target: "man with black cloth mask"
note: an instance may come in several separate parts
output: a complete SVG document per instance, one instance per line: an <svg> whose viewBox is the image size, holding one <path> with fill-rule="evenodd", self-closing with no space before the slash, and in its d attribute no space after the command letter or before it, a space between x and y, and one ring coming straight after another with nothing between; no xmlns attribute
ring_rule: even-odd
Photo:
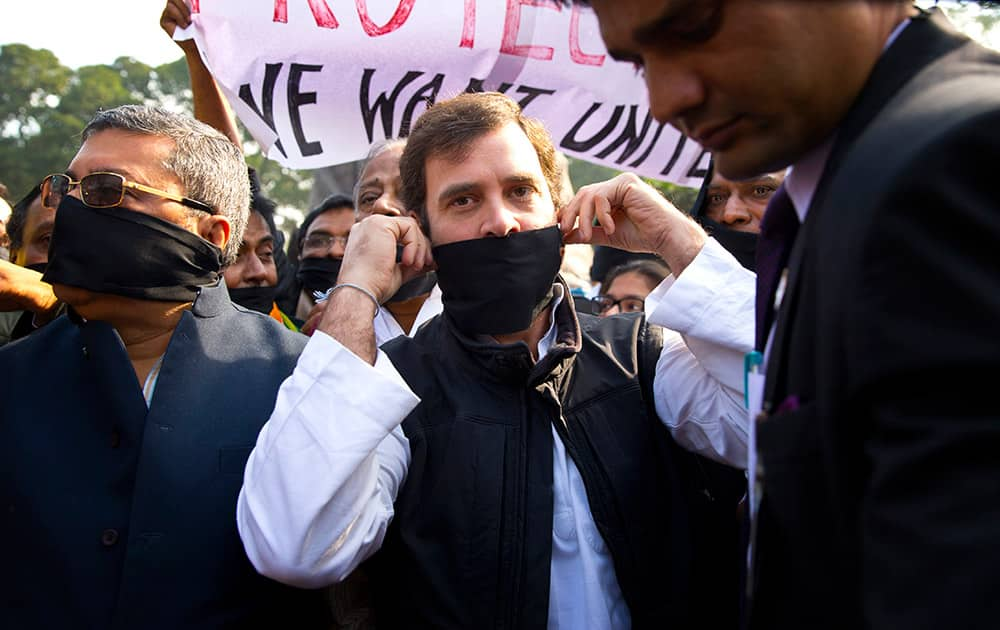
<svg viewBox="0 0 1000 630"><path fill-rule="evenodd" d="M558 180L551 140L538 122L525 118L515 102L500 94L464 94L430 107L413 127L401 163L405 207L422 209L430 240L411 217L370 217L355 227L326 314L279 394L276 408L249 459L236 517L245 546L257 570L293 585L317 587L341 580L380 547L371 569L379 623L388 627L551 627L572 628L649 627L734 627L739 553L734 508L743 491L743 475L701 457L744 467L747 431L742 396L742 357L752 344L753 276L691 220L633 174L583 188L557 219ZM651 321L671 325L671 331L647 324L639 313L603 319L574 313L566 287L557 277L563 242L590 242L659 253L675 272L649 297ZM422 327L414 338L398 337L377 351L371 317L408 275L435 263L445 312ZM401 265L394 265L397 244L403 245Z"/></svg>
<svg viewBox="0 0 1000 630"><path fill-rule="evenodd" d="M249 169L252 199L248 221L236 260L225 267L224 277L232 302L271 317L290 330L299 331L299 325L284 313L276 302L282 278L283 266L289 277L291 270L282 250L282 235L275 225L273 214L276 204L262 195L253 169Z"/></svg>
<svg viewBox="0 0 1000 630"><path fill-rule="evenodd" d="M691 215L747 269L755 270L755 259L760 222L769 201L784 180L784 171L768 173L742 181L729 180L714 170L714 160L711 160L702 186L691 210Z"/></svg>
<svg viewBox="0 0 1000 630"><path fill-rule="evenodd" d="M296 276L300 289L294 317L306 322L316 302L316 294L326 291L336 283L348 238L355 219L353 202L347 195L335 194L328 197L307 214L299 229ZM307 334L312 331L306 328Z"/></svg>
<svg viewBox="0 0 1000 630"><path fill-rule="evenodd" d="M153 108L125 106L99 113L82 132L83 144L64 174L53 174L42 182L43 204L58 208L45 278L69 312L26 338L0 349L0 364L24 366L0 381L0 499L3 505L0 586L0 628L120 628L324 627L329 615L322 594L292 590L256 574L242 550L235 525L235 502L249 448L271 409L278 386L289 373L306 339L268 318L233 306L220 276L223 264L235 258L247 219L249 190L242 154L223 135L194 119Z"/></svg>
<svg viewBox="0 0 1000 630"><path fill-rule="evenodd" d="M362 221L372 215L395 216L408 216L419 220L417 213L407 209L400 198L402 187L399 168L399 163L405 144L405 139L394 139L377 143L371 147L354 189L354 202L356 221ZM403 283L395 293L383 303L374 320L376 341L379 345L400 335L413 335L423 323L442 312L441 293L436 283L436 275L433 270L428 270ZM327 303L320 300L312 310L301 331L311 335L321 320ZM334 277L324 290L336 284Z"/></svg>

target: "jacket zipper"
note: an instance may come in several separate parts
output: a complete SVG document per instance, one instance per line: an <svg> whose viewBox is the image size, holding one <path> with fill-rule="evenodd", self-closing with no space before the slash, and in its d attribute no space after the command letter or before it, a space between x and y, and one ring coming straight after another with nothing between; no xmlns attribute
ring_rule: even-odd
<svg viewBox="0 0 1000 630"><path fill-rule="evenodd" d="M521 423L520 437L516 450L516 461L512 469L516 477L513 481L514 494L513 499L514 504L508 529L513 539L511 546L511 564L509 574L512 578L509 588L504 589L508 594L507 600L499 602L505 621L503 628L519 628L518 617L520 610L520 591L523 566L524 542L524 480L526 476L525 468L527 464L526 450L527 446L527 429L528 415L526 392L519 390ZM500 578L502 581L504 576L502 571ZM500 565L503 566L502 558Z"/></svg>

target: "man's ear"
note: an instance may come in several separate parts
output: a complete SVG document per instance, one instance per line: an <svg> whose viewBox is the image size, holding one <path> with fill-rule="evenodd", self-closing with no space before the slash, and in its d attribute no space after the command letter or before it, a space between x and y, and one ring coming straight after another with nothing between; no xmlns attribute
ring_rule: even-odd
<svg viewBox="0 0 1000 630"><path fill-rule="evenodd" d="M229 240L231 232L231 225L228 219L221 215L212 215L204 218L199 222L198 228L198 232L201 237L214 244L221 249L224 249Z"/></svg>

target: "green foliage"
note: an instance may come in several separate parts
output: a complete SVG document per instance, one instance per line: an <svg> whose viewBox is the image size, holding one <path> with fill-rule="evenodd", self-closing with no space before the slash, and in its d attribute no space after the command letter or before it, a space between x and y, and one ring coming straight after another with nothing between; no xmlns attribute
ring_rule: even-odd
<svg viewBox="0 0 1000 630"><path fill-rule="evenodd" d="M289 206L304 213L308 211L312 184L312 171L296 170L283 167L277 162L266 158L258 152L246 155L247 164L255 168L260 179L264 195L283 206ZM246 137L247 133L241 128L241 133Z"/></svg>
<svg viewBox="0 0 1000 630"><path fill-rule="evenodd" d="M568 157L570 179L575 190L585 185L608 180L622 172L611 168ZM697 189L682 186L648 178L642 178L648 183L657 189L678 208L685 211L689 211L693 205L698 193Z"/></svg>
<svg viewBox="0 0 1000 630"><path fill-rule="evenodd" d="M11 197L16 200L48 173L62 168L73 154L72 134L78 134L83 125L73 117L62 114L58 109L62 96L68 92L75 75L72 70L60 64L54 54L47 50L36 50L21 44L10 44L0 47L0 83L4 88L0 93L0 179L7 186Z"/></svg>
<svg viewBox="0 0 1000 630"><path fill-rule="evenodd" d="M193 108L192 96L189 77L185 58L181 57L172 62L158 66L153 71L156 80L162 93L170 96L166 100L172 99L186 111L191 112Z"/></svg>
<svg viewBox="0 0 1000 630"><path fill-rule="evenodd" d="M153 68L131 57L120 57L111 64L110 68L118 73L122 87L130 93L133 99L144 100L156 89L156 82Z"/></svg>
<svg viewBox="0 0 1000 630"><path fill-rule="evenodd" d="M152 67L130 57L120 57L109 65L84 66L75 71L60 64L55 55L46 49L37 50L22 44L8 44L0 47L0 105L0 182L6 184L12 199L20 198L45 175L64 170L78 150L80 132L97 111L131 103L145 103L191 114L193 109L191 89L186 63L183 57L173 62ZM311 172L287 169L259 154L253 142L247 142L247 162L257 169L267 195L279 204L304 209L308 206ZM243 138L250 138L244 129Z"/></svg>
<svg viewBox="0 0 1000 630"><path fill-rule="evenodd" d="M86 123L99 108L107 108L119 105L140 103L141 99L135 98L123 83L121 74L111 67L104 65L80 67L60 101L58 111L76 118Z"/></svg>

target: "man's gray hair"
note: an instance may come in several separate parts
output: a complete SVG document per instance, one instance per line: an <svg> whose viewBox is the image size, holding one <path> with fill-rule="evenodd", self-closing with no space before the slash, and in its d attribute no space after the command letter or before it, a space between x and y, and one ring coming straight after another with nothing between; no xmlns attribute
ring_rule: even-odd
<svg viewBox="0 0 1000 630"><path fill-rule="evenodd" d="M241 151L223 134L211 127L186 115L173 113L161 108L135 105L126 105L99 112L82 131L82 141L101 131L115 129L134 133L167 137L174 141L175 148L162 166L178 177L184 189L184 195L204 203L229 220L231 227L230 236L223 252L225 265L236 260L249 215L250 189L247 167ZM192 214L199 212L191 209Z"/></svg>
<svg viewBox="0 0 1000 630"><path fill-rule="evenodd" d="M361 165L358 178L353 189L353 196L355 215L358 216L360 205L359 195L362 181L364 180L366 170L371 161L386 151L392 149L399 147L405 147L406 142L406 138L390 138L375 143L370 147L369 151Z"/></svg>

